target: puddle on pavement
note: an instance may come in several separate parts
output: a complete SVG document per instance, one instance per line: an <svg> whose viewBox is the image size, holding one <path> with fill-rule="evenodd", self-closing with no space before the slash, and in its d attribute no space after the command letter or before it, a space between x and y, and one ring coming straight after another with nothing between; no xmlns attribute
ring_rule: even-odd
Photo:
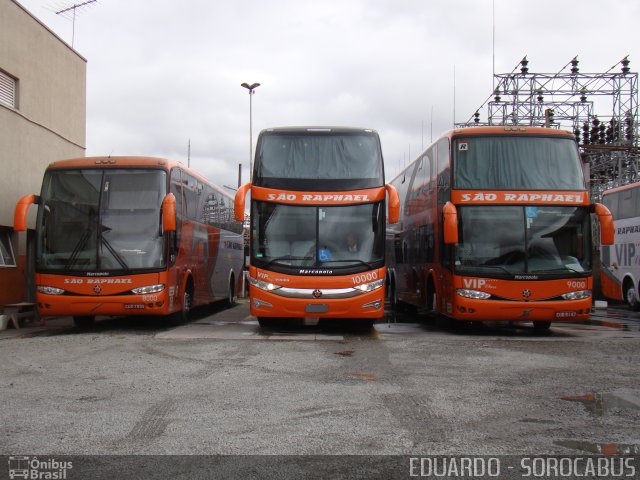
<svg viewBox="0 0 640 480"><path fill-rule="evenodd" d="M640 410L640 397L637 392L631 391L607 393L590 393L580 396L567 396L561 397L561 400L582 403L587 411L593 415L602 416L614 410L623 409L629 409Z"/></svg>
<svg viewBox="0 0 640 480"><path fill-rule="evenodd" d="M569 440L556 440L553 444L571 449L599 455L636 455L640 453L640 445L636 445L612 443L596 443L583 441Z"/></svg>

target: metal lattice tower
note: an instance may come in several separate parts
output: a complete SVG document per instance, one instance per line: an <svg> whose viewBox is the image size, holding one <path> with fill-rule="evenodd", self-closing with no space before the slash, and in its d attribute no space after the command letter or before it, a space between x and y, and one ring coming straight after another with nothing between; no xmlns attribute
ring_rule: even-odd
<svg viewBox="0 0 640 480"><path fill-rule="evenodd" d="M589 167L592 194L597 200L604 189L640 180L640 151L638 144L638 72L630 72L628 56L603 73L580 73L576 56L557 73L534 73L529 71L526 55L510 73L494 75L495 90L466 123L457 123L455 127L489 125L522 125L555 127L572 131L577 137L585 164ZM486 122L481 119L481 111L486 111ZM620 65L620 71L613 71Z"/></svg>

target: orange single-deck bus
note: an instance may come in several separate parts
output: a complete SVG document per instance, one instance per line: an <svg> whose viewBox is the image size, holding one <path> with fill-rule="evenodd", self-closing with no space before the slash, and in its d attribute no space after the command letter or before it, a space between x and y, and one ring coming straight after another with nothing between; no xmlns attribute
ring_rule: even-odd
<svg viewBox="0 0 640 480"><path fill-rule="evenodd" d="M40 195L27 195L17 203L13 225L16 231L25 231L28 207L37 203L35 277L37 306L41 316L73 316L77 325L89 325L97 315L170 315L185 321L192 307L223 299L233 304L242 273L243 255L242 225L233 218L231 196L179 162L150 157L88 157L51 163L46 170Z"/></svg>
<svg viewBox="0 0 640 480"><path fill-rule="evenodd" d="M602 202L611 212L613 217L615 230L615 241L613 245L602 245L601 250L602 267L600 276L603 294L609 299L625 301L632 310L640 310L640 181L608 190L603 193Z"/></svg>
<svg viewBox="0 0 640 480"><path fill-rule="evenodd" d="M274 319L282 317L319 318L357 318L370 323L383 315L385 288L385 196L389 194L389 223L397 220L398 201L395 189L385 185L383 161L378 134L373 130L349 128L298 128L270 128L261 132L257 144L252 183L241 187L235 197L236 219L243 218L247 191L251 191L250 302L251 312L262 325L272 324Z"/></svg>
<svg viewBox="0 0 640 480"><path fill-rule="evenodd" d="M611 243L613 236L611 215L603 205L590 203L586 188L576 141L571 133L555 129L495 126L458 129L445 133L391 182L398 190L401 202L401 219L395 228L388 232L387 245L389 264L390 297L393 303L402 302L436 312L456 320L473 321L505 320L532 321L536 330L547 330L553 320L583 320L589 317L592 307L592 270L591 213L595 212L600 218L602 243Z"/></svg>

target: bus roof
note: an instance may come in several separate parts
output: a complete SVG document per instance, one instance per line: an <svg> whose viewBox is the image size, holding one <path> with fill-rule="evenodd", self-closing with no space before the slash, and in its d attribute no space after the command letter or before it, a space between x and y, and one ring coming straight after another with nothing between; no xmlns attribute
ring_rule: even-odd
<svg viewBox="0 0 640 480"><path fill-rule="evenodd" d="M82 157L63 160L53 162L48 165L47 170L89 168L107 168L136 167L149 168L154 167L163 169L169 171L173 168L178 166L202 182L212 186L217 191L232 199L234 197L207 179L201 174L179 161L159 157L141 156L93 156L91 157Z"/></svg>
<svg viewBox="0 0 640 480"><path fill-rule="evenodd" d="M571 132L564 130L552 128L512 125L514 126L502 125L498 126L487 126L469 127L454 129L444 133L441 137L447 137L477 135L546 135L575 138Z"/></svg>
<svg viewBox="0 0 640 480"><path fill-rule="evenodd" d="M62 160L53 162L48 165L47 169L69 168L92 167L108 167L115 168L124 166L129 167L147 167L158 166L169 169L174 166L181 165L186 169L186 166L177 161L158 157L138 156L95 156L91 157L82 157Z"/></svg>
<svg viewBox="0 0 640 480"><path fill-rule="evenodd" d="M330 133L341 134L370 133L377 134L376 130L365 128L330 126L290 126L288 127L276 127L264 129L260 132L261 134L270 133L284 133L297 134L304 133L317 134Z"/></svg>

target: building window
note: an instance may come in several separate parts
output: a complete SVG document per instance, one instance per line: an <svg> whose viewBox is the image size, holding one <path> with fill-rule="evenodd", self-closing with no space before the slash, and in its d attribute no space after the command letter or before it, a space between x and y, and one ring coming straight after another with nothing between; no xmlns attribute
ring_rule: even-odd
<svg viewBox="0 0 640 480"><path fill-rule="evenodd" d="M0 103L8 106L12 108L17 108L16 93L17 80L0 70Z"/></svg>
<svg viewBox="0 0 640 480"><path fill-rule="evenodd" d="M11 242L11 237L10 232L4 231L0 231L0 267L15 267L16 265L15 259Z"/></svg>

